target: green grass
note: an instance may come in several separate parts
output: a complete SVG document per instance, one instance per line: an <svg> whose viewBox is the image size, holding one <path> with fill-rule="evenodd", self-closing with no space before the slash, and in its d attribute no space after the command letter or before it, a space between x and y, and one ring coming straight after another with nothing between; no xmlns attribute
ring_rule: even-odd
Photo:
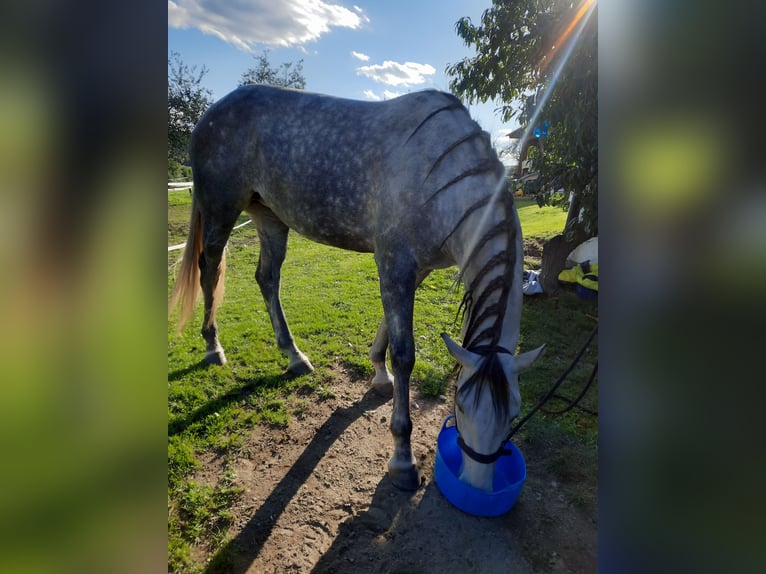
<svg viewBox="0 0 766 574"><path fill-rule="evenodd" d="M225 534L233 519L230 509L242 493L242 488L234 486L233 473L227 470L215 486L199 483L193 480L188 480L178 484L176 488L169 491L169 518L168 531L169 539L168 556L169 566L174 571L192 572L199 571L199 566L192 563L190 556L190 544L202 544L214 548L219 547L225 540Z"/></svg>
<svg viewBox="0 0 766 574"><path fill-rule="evenodd" d="M567 212L558 207L548 206L540 208L533 199L516 199L515 202L519 214L523 235L526 238L547 239L563 231L566 222Z"/></svg>
<svg viewBox="0 0 766 574"><path fill-rule="evenodd" d="M223 544L231 504L240 495L227 474L213 484L204 484L194 479L200 454L213 452L225 459L241 451L253 426L261 424L285 428L307 408L307 402L331 398L332 392L327 385L333 365L339 364L359 377L369 378L374 373L367 354L382 316L377 274L372 256L322 246L291 233L282 279L282 300L292 331L300 348L312 359L316 372L290 381L281 376L287 365L277 348L268 316L254 277L258 253L257 235L251 224L234 231L228 245L226 295L218 314L221 341L230 362L225 366L203 367L204 343L199 333L202 315L201 305L186 330L175 336L175 322L168 323L168 433L169 558L171 571L196 571L190 557L191 547L200 544L213 551ZM569 363L593 327L598 305L565 292L561 297L526 299L521 324L520 350L529 350L546 342L546 354L523 376L521 386L525 409L531 407ZM455 319L463 289L454 289L457 268L433 272L416 292L414 326L417 360L412 375L412 392L433 396L446 394L453 363L438 334L445 331L459 341L460 326ZM561 418L534 417L519 435L533 447L584 448L596 453L597 421L575 410ZM517 201L525 237L546 238L561 231L567 214L556 208L538 208L532 201ZM168 245L185 241L191 200L186 190L168 193ZM572 388L584 383L598 350L594 348L573 375ZM168 294L174 279L174 265L181 251L168 252ZM596 388L586 397L585 406L595 410L598 396Z"/></svg>

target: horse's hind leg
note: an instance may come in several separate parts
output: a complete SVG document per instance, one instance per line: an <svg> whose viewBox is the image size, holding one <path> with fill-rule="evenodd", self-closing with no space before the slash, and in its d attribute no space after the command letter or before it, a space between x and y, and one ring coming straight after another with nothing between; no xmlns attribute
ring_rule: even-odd
<svg viewBox="0 0 766 574"><path fill-rule="evenodd" d="M394 377L387 368L386 361L386 353L389 343L387 326L385 317L384 317L377 331L375 339L371 347L370 354L370 359L375 370L375 374L370 384L377 393L385 397L391 397L393 392ZM424 270L419 273L416 280L416 287L420 284L430 272L430 270Z"/></svg>
<svg viewBox="0 0 766 574"><path fill-rule="evenodd" d="M296 346L285 317L280 298L281 267L285 258L289 228L264 206L257 206L248 210L256 226L260 241L260 252L255 277L264 298L279 348L289 359L288 374L295 376L304 375L314 370L309 360Z"/></svg>
<svg viewBox="0 0 766 574"><path fill-rule="evenodd" d="M386 363L386 352L388 345L388 334L385 317L379 327L370 351L370 359L375 370L375 375L371 382L373 389L379 394L385 397L391 397L393 393L393 386L394 380L393 376L388 369Z"/></svg>
<svg viewBox="0 0 766 574"><path fill-rule="evenodd" d="M226 359L218 338L218 329L215 315L223 294L223 284L225 269L225 263L223 255L226 243L239 213L233 211L220 221L209 216L204 225L203 242L202 252L199 257L200 279L204 300L204 317L201 333L206 343L205 361L209 364L226 364Z"/></svg>

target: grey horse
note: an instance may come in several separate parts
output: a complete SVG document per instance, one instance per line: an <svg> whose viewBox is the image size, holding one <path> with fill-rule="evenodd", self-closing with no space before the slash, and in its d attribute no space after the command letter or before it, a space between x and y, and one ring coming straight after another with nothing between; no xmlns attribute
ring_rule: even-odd
<svg viewBox="0 0 766 574"><path fill-rule="evenodd" d="M442 334L448 350L461 366L456 383L456 422L465 454L459 478L480 489L491 490L495 462L521 403L518 376L541 353L542 347L516 356L522 300L522 237L512 194L508 191L503 167L485 133L454 96L436 91L416 92L383 102L358 101L254 84L238 88L209 108L190 137L190 151L194 185L190 231L168 308L180 307L179 330L192 313L200 285L204 299L203 333L207 363L225 364L215 316L222 294L225 270L224 248L238 216L245 211L253 221L261 244L255 277L264 298L279 348L289 359L288 372L298 376L314 369L295 343L280 303L280 270L285 256L289 228L314 241L349 250L373 253L378 271L384 315L369 354L376 373L371 383L378 392L394 396L390 426L395 448L387 467L390 478L399 489L415 489L421 484L411 449L409 382L415 359L413 315L415 289L432 270L457 265L464 285L462 346ZM387 348L393 373L386 366Z"/></svg>

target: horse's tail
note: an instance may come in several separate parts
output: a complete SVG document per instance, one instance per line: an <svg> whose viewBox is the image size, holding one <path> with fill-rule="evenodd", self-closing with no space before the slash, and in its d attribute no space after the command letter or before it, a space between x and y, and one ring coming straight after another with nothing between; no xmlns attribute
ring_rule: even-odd
<svg viewBox="0 0 766 574"><path fill-rule="evenodd" d="M178 265L178 271L175 284L170 297L168 307L168 315L172 314L176 307L180 307L177 325L177 332L181 331L192 315L201 290L199 261L203 249L201 212L194 196L192 202L189 232L181 260ZM208 325L214 321L216 310L223 296L225 271L225 250L221 258L217 283L213 293L213 299L211 311L208 321Z"/></svg>

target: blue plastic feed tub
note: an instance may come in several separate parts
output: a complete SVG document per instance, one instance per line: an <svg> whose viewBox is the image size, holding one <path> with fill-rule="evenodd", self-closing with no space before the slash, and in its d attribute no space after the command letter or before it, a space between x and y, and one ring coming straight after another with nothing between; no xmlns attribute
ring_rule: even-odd
<svg viewBox="0 0 766 574"><path fill-rule="evenodd" d="M456 426L446 426L455 415L450 415L445 420L438 438L434 469L434 479L440 491L454 506L467 513L478 516L499 516L509 511L516 502L526 478L526 467L524 458L515 445L508 441L504 446L512 451L512 455L500 456L495 465L495 473L492 492L487 492L460 481L458 477L462 462L463 453L456 441L458 435Z"/></svg>

